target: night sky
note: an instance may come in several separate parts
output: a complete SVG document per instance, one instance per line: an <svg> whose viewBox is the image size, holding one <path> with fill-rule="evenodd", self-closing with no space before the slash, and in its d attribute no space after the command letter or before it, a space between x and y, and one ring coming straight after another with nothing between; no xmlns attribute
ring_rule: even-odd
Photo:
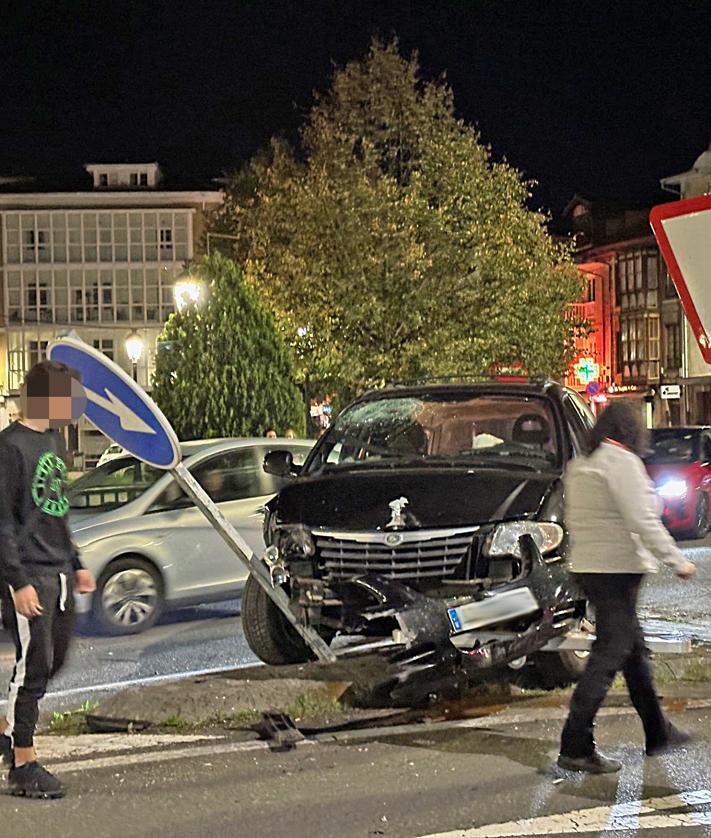
<svg viewBox="0 0 711 838"><path fill-rule="evenodd" d="M432 0L428 3L348 0L156 2L124 0L114 2L4 1L0 5L0 174L70 174L87 161L159 160L176 181L195 182L234 169L275 133L294 141L315 89L325 89L333 68L364 52L372 35L398 36L403 50L418 49L425 75L448 74L459 115L478 127L497 158L504 156L539 184L534 203L559 210L575 192L632 204L657 201L659 177L688 169L711 139L711 4L705 0L578 2L570 0Z"/></svg>

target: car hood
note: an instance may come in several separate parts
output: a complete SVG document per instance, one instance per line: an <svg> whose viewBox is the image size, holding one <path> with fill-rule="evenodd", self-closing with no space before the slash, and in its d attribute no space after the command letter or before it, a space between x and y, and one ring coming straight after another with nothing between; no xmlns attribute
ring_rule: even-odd
<svg viewBox="0 0 711 838"><path fill-rule="evenodd" d="M391 519L390 502L402 498L406 498L405 517L407 527L433 527L464 526L498 520L533 517L538 513L552 485L561 476L555 472L545 473L504 469L468 467L469 468L383 469L353 470L297 479L283 489L269 505L275 511L277 523L301 523L311 527L336 527L351 530L384 529Z"/></svg>

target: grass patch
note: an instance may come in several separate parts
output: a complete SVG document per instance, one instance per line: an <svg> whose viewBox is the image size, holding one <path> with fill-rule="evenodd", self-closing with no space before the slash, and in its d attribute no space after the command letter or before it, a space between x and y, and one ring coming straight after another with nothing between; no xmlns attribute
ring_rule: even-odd
<svg viewBox="0 0 711 838"><path fill-rule="evenodd" d="M711 681L711 664L700 661L693 661L684 672L680 680L695 682L702 682Z"/></svg>
<svg viewBox="0 0 711 838"><path fill-rule="evenodd" d="M318 718L342 713L343 709L339 701L334 698L318 692L316 693L307 693L299 696L289 708L285 711L295 722L305 718Z"/></svg>
<svg viewBox="0 0 711 838"><path fill-rule="evenodd" d="M170 714L163 719L157 726L160 729L172 732L184 732L194 729L195 725L189 722L178 714Z"/></svg>
<svg viewBox="0 0 711 838"><path fill-rule="evenodd" d="M261 714L255 710L243 710L233 715L218 719L218 724L222 724L228 729L242 729L249 728L260 719Z"/></svg>
<svg viewBox="0 0 711 838"><path fill-rule="evenodd" d="M70 711L60 712L55 711L52 715L49 722L49 732L53 734L62 735L77 735L89 732L86 720L86 716L92 713L98 705L97 702L85 701L78 709Z"/></svg>

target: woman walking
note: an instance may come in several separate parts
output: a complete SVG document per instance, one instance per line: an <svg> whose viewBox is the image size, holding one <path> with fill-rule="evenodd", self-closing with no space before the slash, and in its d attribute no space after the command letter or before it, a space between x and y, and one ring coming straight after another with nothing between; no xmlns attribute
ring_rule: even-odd
<svg viewBox="0 0 711 838"><path fill-rule="evenodd" d="M562 736L558 765L564 769L600 773L616 772L622 767L620 762L607 758L596 749L593 732L595 718L617 672L623 672L633 704L643 724L648 757L689 741L689 735L675 728L664 715L654 685L643 634L635 609L644 574L657 572L660 561L670 566L682 580L691 578L696 567L684 557L661 522L658 500L640 457L646 450L647 434L636 409L624 401L614 402L601 414L592 432L590 454L571 463L565 478L566 522L570 537L570 569L594 609L597 635L584 673L576 687Z"/></svg>

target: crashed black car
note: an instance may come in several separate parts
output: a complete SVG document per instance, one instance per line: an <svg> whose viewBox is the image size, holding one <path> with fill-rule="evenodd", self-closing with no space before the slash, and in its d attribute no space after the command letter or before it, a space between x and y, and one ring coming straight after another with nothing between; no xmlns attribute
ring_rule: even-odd
<svg viewBox="0 0 711 838"><path fill-rule="evenodd" d="M398 387L368 393L347 406L299 469L286 451L273 451L264 461L267 472L291 479L268 504L265 519L266 560L274 580L288 592L293 613L329 642L339 635L389 647L399 659L400 673L432 669L472 673L496 664L535 665L553 682L571 681L583 669L585 652L560 649L560 637L585 625L585 601L571 588L565 569L566 536L562 519L562 476L567 461L581 451L594 418L580 397L555 382L489 382ZM267 664L284 664L309 660L309 650L258 584L250 578L244 592L242 610L244 630L251 649Z"/></svg>

